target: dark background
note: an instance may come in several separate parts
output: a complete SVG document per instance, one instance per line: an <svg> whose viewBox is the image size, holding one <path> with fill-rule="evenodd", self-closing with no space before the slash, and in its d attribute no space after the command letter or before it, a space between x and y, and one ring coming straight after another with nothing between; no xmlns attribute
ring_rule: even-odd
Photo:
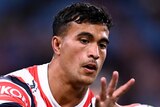
<svg viewBox="0 0 160 107"><path fill-rule="evenodd" d="M53 16L61 9L72 3L79 2L77 1L86 2L90 2L108 9L112 16L115 26L111 29L110 36L110 42L107 59L101 73L95 82L92 86L92 89L97 93L99 89L99 77L103 75L110 79L111 73L115 70L119 70L120 76L119 85L123 84L127 81L132 77L136 79L136 83L129 92L122 96L118 103L123 104L128 104L134 102L138 102L153 105L157 107L160 107L160 52L160 0L62 0L40 0L0 0L0 75L1 75L26 67L33 65L42 64L50 61L52 57L53 52L51 47L52 27Z"/></svg>

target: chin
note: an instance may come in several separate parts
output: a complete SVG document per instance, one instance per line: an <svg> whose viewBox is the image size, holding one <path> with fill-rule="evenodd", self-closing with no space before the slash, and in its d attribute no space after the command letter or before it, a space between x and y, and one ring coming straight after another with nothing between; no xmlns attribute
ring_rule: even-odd
<svg viewBox="0 0 160 107"><path fill-rule="evenodd" d="M91 85L95 80L96 79L92 77L88 77L88 76L84 78L83 81L86 85Z"/></svg>

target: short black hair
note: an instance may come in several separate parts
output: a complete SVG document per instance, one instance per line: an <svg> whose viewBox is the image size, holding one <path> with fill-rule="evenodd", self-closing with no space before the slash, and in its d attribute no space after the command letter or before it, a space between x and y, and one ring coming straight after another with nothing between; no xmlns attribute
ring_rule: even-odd
<svg viewBox="0 0 160 107"><path fill-rule="evenodd" d="M53 29L53 35L59 35L61 34L68 23L73 21L80 24L83 23L88 23L86 22L90 23L97 24L101 23L106 25L108 28L109 30L113 24L112 23L112 19L110 15L110 14L105 11L104 10L104 9L97 7L94 5L87 3L76 3L74 4L73 4L67 7L60 11L59 12L55 17L53 23L52 27Z"/></svg>

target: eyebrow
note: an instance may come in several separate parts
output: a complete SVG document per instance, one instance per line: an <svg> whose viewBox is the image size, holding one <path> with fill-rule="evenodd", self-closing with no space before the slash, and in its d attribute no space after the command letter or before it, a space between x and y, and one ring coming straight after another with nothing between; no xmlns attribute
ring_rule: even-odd
<svg viewBox="0 0 160 107"><path fill-rule="evenodd" d="M86 32L82 32L76 36L79 36L77 37L86 36L90 38L93 38L93 35L90 33Z"/></svg>
<svg viewBox="0 0 160 107"><path fill-rule="evenodd" d="M81 32L81 33L77 35L77 37L86 36L91 39L95 36L88 32ZM109 44L109 39L105 37L104 37L98 41L101 42L107 42L105 43Z"/></svg>

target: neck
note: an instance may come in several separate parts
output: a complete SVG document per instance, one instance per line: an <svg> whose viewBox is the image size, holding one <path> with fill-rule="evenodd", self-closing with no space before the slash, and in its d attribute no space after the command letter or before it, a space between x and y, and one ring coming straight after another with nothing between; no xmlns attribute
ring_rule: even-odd
<svg viewBox="0 0 160 107"><path fill-rule="evenodd" d="M55 99L58 103L60 105L64 107L65 106L75 106L81 102L85 95L87 91L88 87L86 86L78 86L67 81L67 79L64 73L66 72L62 70L57 61L54 61L55 60L57 60L55 59L53 60L52 60L50 64L49 65L48 69L49 75L48 74L49 79L49 83L52 94Z"/></svg>

